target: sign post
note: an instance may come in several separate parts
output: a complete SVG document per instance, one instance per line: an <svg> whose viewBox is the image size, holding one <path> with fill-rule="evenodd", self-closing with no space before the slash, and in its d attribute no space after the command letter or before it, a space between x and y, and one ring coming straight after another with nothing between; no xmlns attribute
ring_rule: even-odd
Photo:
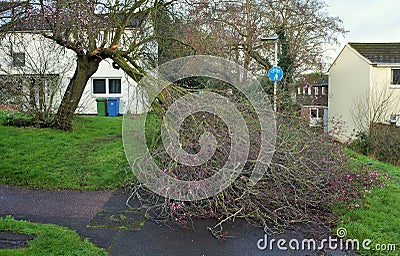
<svg viewBox="0 0 400 256"><path fill-rule="evenodd" d="M268 73L268 77L269 77L271 81L276 82L280 81L283 77L283 71L279 66L275 66L270 69L269 69Z"/></svg>
<svg viewBox="0 0 400 256"><path fill-rule="evenodd" d="M274 110L276 113L277 109L277 82L281 80L283 77L283 71L279 66L275 65L275 66L271 68L268 72L268 76L270 80L274 82L274 103L273 101L274 106ZM275 62L277 62L276 59Z"/></svg>
<svg viewBox="0 0 400 256"><path fill-rule="evenodd" d="M265 38L260 39L263 41L274 41L275 50L274 53L274 66L268 71L268 75L270 79L270 80L274 82L274 110L276 113L277 109L277 82L281 80L283 77L283 71L278 65L278 56L277 58L278 52L278 44L279 36L275 35L276 36L272 36Z"/></svg>

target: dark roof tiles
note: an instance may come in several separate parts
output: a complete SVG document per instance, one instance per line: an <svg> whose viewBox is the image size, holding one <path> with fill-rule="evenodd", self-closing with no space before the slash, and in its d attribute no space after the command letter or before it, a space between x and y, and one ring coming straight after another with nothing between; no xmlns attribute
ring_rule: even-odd
<svg viewBox="0 0 400 256"><path fill-rule="evenodd" d="M400 63L400 43L349 43L350 46L364 57L374 64L378 64L382 63L389 64Z"/></svg>

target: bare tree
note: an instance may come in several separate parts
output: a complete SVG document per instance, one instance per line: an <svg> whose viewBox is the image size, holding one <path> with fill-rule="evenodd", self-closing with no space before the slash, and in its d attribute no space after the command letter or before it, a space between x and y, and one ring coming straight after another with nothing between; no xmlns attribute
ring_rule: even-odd
<svg viewBox="0 0 400 256"><path fill-rule="evenodd" d="M398 115L400 112L400 107L398 103L400 100L400 94L398 94L396 90L388 88L387 83L380 84L374 83L370 91L365 92L354 101L354 105L350 109L351 116L357 131L356 138L351 144L353 149L361 153L377 159L381 161L388 162L396 165L400 165L400 150L399 146L400 138L400 133L396 127L388 124L390 118L393 114Z"/></svg>
<svg viewBox="0 0 400 256"><path fill-rule="evenodd" d="M0 89L2 92L1 102L5 105L13 105L18 109L28 111L34 118L39 123L44 126L50 123L65 90L64 86L67 82L67 77L73 72L74 64L74 57L73 53L58 45L58 44L38 35L19 33L13 33L6 37L2 38L0 48L0 55L3 61L0 65L1 80Z"/></svg>
<svg viewBox="0 0 400 256"><path fill-rule="evenodd" d="M370 87L372 87L371 91L367 91L363 93L358 97L354 100L354 104L349 109L353 121L355 125L356 130L360 132L366 133L368 136L371 132L371 124L377 123L381 123L387 121L392 113L391 108L395 102L399 102L400 98L399 94L395 94L395 90L389 88L385 85L380 85L375 83Z"/></svg>
<svg viewBox="0 0 400 256"><path fill-rule="evenodd" d="M279 65L283 68L285 75L284 79L288 83L292 82L292 78L303 71L320 67L325 48L328 44L337 42L337 37L346 33L339 18L330 16L326 13L326 4L320 0L303 1L299 0L288 1L272 0L265 1L253 0L221 1L193 1L192 6L189 10L188 31L186 38L193 46L197 46L200 52L209 52L224 56L242 64L246 68L257 70L262 66L264 70L268 70L273 64L273 45L268 45L261 43L260 38L272 35L278 35L280 44L279 57Z"/></svg>
<svg viewBox="0 0 400 256"><path fill-rule="evenodd" d="M154 40L154 36L151 32L151 26L147 22L152 12L161 5L170 4L170 2L162 3L157 0L128 0L122 1L100 0L56 1L41 1L34 0L25 2L18 13L23 13L15 17L8 17L3 20L2 32L25 31L40 35L74 52L76 64L74 73L64 94L53 123L53 127L66 130L71 129L73 116L89 78L97 71L100 62L106 59L111 59L131 77L136 81L140 80L145 72L145 55L143 51L144 45Z"/></svg>

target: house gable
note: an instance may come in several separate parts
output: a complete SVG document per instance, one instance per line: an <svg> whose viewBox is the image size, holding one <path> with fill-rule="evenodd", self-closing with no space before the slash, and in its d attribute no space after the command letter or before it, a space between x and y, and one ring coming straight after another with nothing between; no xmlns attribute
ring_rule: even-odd
<svg viewBox="0 0 400 256"><path fill-rule="evenodd" d="M328 125L330 131L338 127L334 127L339 122L345 132L344 137L339 139L344 140L352 135L355 125L352 115L351 110L354 106L355 100L362 94L368 93L370 89L370 81L371 63L351 47L347 44L342 50L339 55L329 69L329 85L328 108L328 117L330 121L335 120Z"/></svg>
<svg viewBox="0 0 400 256"><path fill-rule="evenodd" d="M373 64L372 62L361 54L356 50L356 49L352 48L349 44L344 46L338 55L332 63L328 70L329 73L331 69L331 68L340 60L338 59L343 57L343 52L349 50L351 51L362 60L366 62L368 64Z"/></svg>

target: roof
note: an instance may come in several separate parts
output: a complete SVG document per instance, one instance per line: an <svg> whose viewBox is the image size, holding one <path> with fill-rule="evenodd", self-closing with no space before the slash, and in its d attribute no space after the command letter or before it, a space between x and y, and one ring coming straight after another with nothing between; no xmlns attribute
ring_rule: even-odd
<svg viewBox="0 0 400 256"><path fill-rule="evenodd" d="M400 43L349 43L347 44L368 60L373 64L396 64L400 63Z"/></svg>
<svg viewBox="0 0 400 256"><path fill-rule="evenodd" d="M328 80L324 80L324 79L318 82L310 84L314 87L328 87L329 83Z"/></svg>
<svg viewBox="0 0 400 256"><path fill-rule="evenodd" d="M305 82L307 83L302 84L302 86L309 87L328 87L329 85L328 81L323 80L319 82L309 83Z"/></svg>

